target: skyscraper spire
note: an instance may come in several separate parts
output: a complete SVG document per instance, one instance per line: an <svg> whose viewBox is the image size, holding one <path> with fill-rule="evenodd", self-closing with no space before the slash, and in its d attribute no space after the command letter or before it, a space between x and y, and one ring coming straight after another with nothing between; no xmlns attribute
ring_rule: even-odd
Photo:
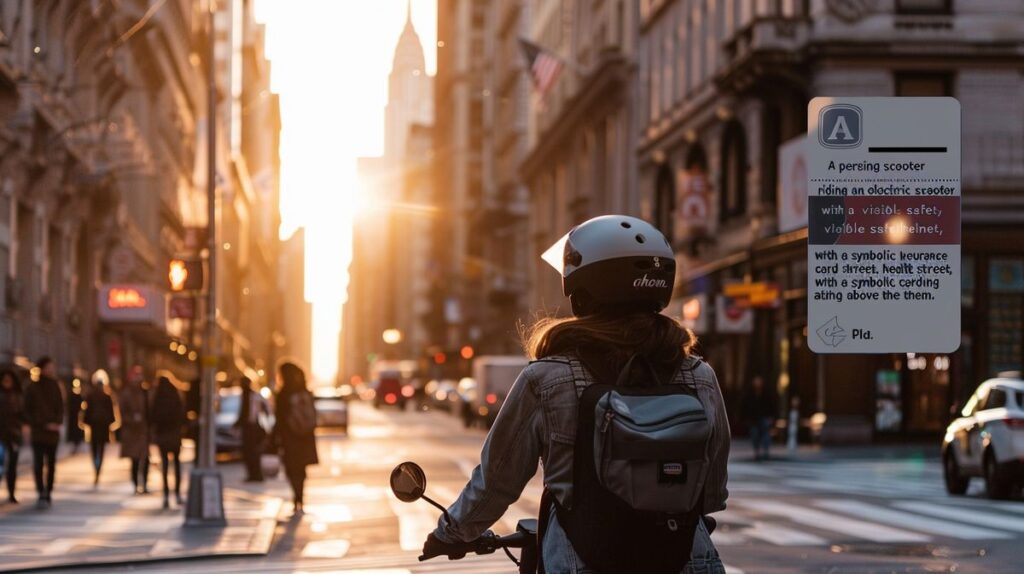
<svg viewBox="0 0 1024 574"><path fill-rule="evenodd" d="M407 19L406 26L412 26L411 15L411 0L407 0Z"/></svg>

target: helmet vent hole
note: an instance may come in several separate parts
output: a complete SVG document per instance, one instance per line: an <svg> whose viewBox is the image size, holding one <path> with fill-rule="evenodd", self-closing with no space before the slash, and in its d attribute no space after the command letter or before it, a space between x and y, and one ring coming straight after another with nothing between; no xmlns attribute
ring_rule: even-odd
<svg viewBox="0 0 1024 574"><path fill-rule="evenodd" d="M624 221L619 224L622 226L622 227L627 229L631 228L631 224L628 222Z"/></svg>
<svg viewBox="0 0 1024 574"><path fill-rule="evenodd" d="M637 234L635 237L636 241L641 244L645 243L645 237L641 234Z"/></svg>

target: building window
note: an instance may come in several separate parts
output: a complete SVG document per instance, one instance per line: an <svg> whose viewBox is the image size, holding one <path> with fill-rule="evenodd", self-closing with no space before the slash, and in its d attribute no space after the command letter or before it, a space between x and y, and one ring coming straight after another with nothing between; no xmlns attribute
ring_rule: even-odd
<svg viewBox="0 0 1024 574"><path fill-rule="evenodd" d="M952 14L952 0L896 0L895 10L897 14L932 14L945 15Z"/></svg>
<svg viewBox="0 0 1024 574"><path fill-rule="evenodd" d="M675 241L673 221L675 210L676 192L671 170L667 164L662 164L658 171L655 198L655 225L671 243Z"/></svg>
<svg viewBox="0 0 1024 574"><path fill-rule="evenodd" d="M951 74L945 73L935 73L897 72L895 79L895 92L896 96L915 97L926 97L949 96L953 95Z"/></svg>
<svg viewBox="0 0 1024 574"><path fill-rule="evenodd" d="M761 146L762 154L761 173L761 201L765 204L774 204L776 200L778 180L777 174L778 170L778 149L781 144L781 110L775 104L767 104L764 109L762 115Z"/></svg>
<svg viewBox="0 0 1024 574"><path fill-rule="evenodd" d="M721 163L720 206L719 215L721 222L744 214L746 209L747 152L745 134L742 127L738 121L732 120L726 127L723 135L721 153Z"/></svg>

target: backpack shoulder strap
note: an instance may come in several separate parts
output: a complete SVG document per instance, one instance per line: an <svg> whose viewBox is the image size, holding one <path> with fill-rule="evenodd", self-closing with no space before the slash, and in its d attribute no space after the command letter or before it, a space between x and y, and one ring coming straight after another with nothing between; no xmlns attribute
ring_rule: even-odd
<svg viewBox="0 0 1024 574"><path fill-rule="evenodd" d="M676 372L676 374L672 381L672 384L679 384L691 387L696 393L697 387L695 372L703 362L702 357L695 355L687 355L682 361L680 367Z"/></svg>
<svg viewBox="0 0 1024 574"><path fill-rule="evenodd" d="M567 357L572 372L573 380L577 398L579 398L590 384L590 379L582 363L578 357L574 356Z"/></svg>

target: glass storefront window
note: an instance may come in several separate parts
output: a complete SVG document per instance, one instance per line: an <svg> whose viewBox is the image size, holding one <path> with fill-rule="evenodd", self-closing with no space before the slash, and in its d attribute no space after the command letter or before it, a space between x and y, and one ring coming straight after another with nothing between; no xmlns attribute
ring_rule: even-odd
<svg viewBox="0 0 1024 574"><path fill-rule="evenodd" d="M1024 258L999 258L990 260L988 272L990 298L988 305L988 336L989 374L993 375L1006 371L1020 370L1024 361L1024 301Z"/></svg>
<svg viewBox="0 0 1024 574"><path fill-rule="evenodd" d="M961 280L962 284L961 291L961 301L963 307L971 308L974 304L975 264L974 256L963 256L961 263Z"/></svg>

